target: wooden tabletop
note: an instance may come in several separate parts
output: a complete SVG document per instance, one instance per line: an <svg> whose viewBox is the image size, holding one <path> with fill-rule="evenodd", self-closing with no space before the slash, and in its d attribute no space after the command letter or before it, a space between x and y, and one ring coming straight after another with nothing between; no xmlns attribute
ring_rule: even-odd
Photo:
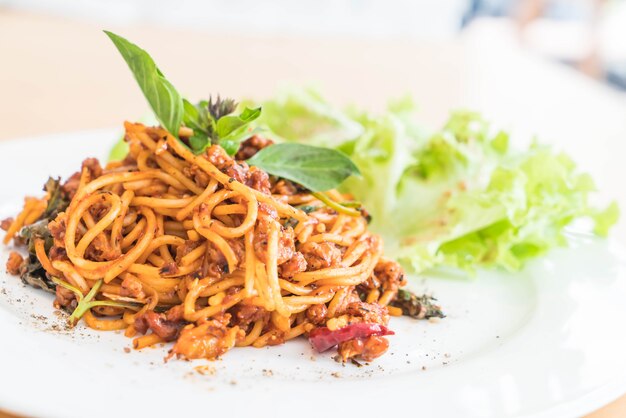
<svg viewBox="0 0 626 418"><path fill-rule="evenodd" d="M319 86L331 100L339 104L355 102L374 110L383 106L388 98L411 93L421 105L421 119L432 124L442 123L451 108L470 107L483 111L492 118L525 134L539 134L566 146L574 158L584 157L590 148L588 138L593 138L594 145L610 147L611 142L626 138L626 98L573 71L529 55L513 43L514 35L505 23L493 22L474 27L455 41L364 40L322 38L254 37L224 33L197 32L141 26L107 28L126 36L149 50L168 77L184 93L194 99L218 93L234 97L267 97L283 84L313 84ZM0 95L1 139L98 128L120 127L123 120L147 114L148 108L127 69L99 26L55 17L33 15L0 8ZM588 416L593 418L626 417L626 396ZM615 181L603 167L598 168L596 177L600 185ZM618 156L607 156L602 165L619 162ZM626 189L617 199L626 202ZM12 416L0 412L0 418ZM492 36L496 30L502 36Z"/></svg>

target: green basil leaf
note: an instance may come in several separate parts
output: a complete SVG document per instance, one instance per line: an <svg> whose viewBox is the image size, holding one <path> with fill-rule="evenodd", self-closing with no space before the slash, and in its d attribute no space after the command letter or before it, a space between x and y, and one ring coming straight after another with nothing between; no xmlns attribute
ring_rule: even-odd
<svg viewBox="0 0 626 418"><path fill-rule="evenodd" d="M216 122L216 133L220 139L225 139L232 133L248 124L258 118L261 113L261 108L250 109L246 107L240 115L229 115L223 116Z"/></svg>
<svg viewBox="0 0 626 418"><path fill-rule="evenodd" d="M336 150L295 143L281 143L264 148L247 161L250 165L256 166L273 175L293 181L315 192L325 191L337 187L344 180L351 175L359 175L360 173L356 165L344 154Z"/></svg>
<svg viewBox="0 0 626 418"><path fill-rule="evenodd" d="M208 102L206 100L202 100L196 104L195 107L197 110L199 115L200 125L202 127L204 127L206 133L209 134L215 130L215 120L209 112L208 106Z"/></svg>
<svg viewBox="0 0 626 418"><path fill-rule="evenodd" d="M219 145L223 147L230 156L235 155L239 148L241 142L246 140L258 133L263 131L262 127L257 127L253 129L245 125L232 132L228 136L224 138L220 138Z"/></svg>
<svg viewBox="0 0 626 418"><path fill-rule="evenodd" d="M214 122L208 112L206 101L202 101L195 105L194 105L187 100L183 98L184 111L183 120L186 126L191 128L195 131L201 131L208 135L212 132L213 128Z"/></svg>
<svg viewBox="0 0 626 418"><path fill-rule="evenodd" d="M183 99L184 108L185 112L183 117L183 121L187 127L191 128L194 132L193 136L189 139L189 145L192 151L196 154L200 154L212 143L215 130L215 121L209 111L208 101L201 101L195 105L191 104L188 100Z"/></svg>
<svg viewBox="0 0 626 418"><path fill-rule="evenodd" d="M220 145L226 152L229 156L234 156L237 152L239 148L240 144L240 141L224 140L226 141L220 141Z"/></svg>
<svg viewBox="0 0 626 418"><path fill-rule="evenodd" d="M199 109L187 100L183 98L183 106L184 110L183 121L186 126L192 129L196 130L196 129L200 130L204 129L202 127L203 124L201 118Z"/></svg>
<svg viewBox="0 0 626 418"><path fill-rule="evenodd" d="M189 140L189 146L194 153L198 154L202 153L211 142L210 137L210 133L212 130L213 121L209 119L208 111L202 109L202 102L197 105L193 105L187 100L183 98L184 111L183 121L185 125L194 131L193 136Z"/></svg>
<svg viewBox="0 0 626 418"><path fill-rule="evenodd" d="M193 152L197 155L203 152L209 146L211 142L209 137L203 132L199 131L198 132L194 131L194 135L189 138L189 146Z"/></svg>
<svg viewBox="0 0 626 418"><path fill-rule="evenodd" d="M144 95L162 126L178 139L178 131L182 123L184 111L184 107L182 98L175 88L163 75L147 52L124 38L108 31L104 31L106 35L110 38L130 68Z"/></svg>
<svg viewBox="0 0 626 418"><path fill-rule="evenodd" d="M260 107L255 108L251 109L247 107L245 107L241 114L240 113L239 118L246 122L250 122L256 119L260 116L262 108Z"/></svg>

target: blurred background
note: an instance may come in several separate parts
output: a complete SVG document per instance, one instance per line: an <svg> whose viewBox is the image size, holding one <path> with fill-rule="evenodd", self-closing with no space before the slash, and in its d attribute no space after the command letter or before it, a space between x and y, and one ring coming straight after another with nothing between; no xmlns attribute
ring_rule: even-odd
<svg viewBox="0 0 626 418"><path fill-rule="evenodd" d="M385 39L401 38L418 39L448 39L475 25L486 25L485 21L497 19L506 23L515 33L515 39L527 49L557 62L573 67L587 75L619 89L626 89L626 1L622 0L346 0L318 0L313 2L282 0L259 1L251 0L224 1L214 0L0 0L0 5L6 9L20 10L69 17L102 24L151 24L176 28L272 35L339 36Z"/></svg>
<svg viewBox="0 0 626 418"><path fill-rule="evenodd" d="M0 0L0 51L5 69L0 74L0 89L8 98L29 96L31 107L41 110L42 130L32 123L32 116L5 101L3 112L12 125L0 137L108 126L112 121L138 114L141 96L134 91L120 103L120 91L132 88L131 80L100 30L108 27L137 42L158 57L157 61L187 96L205 96L216 91L226 95L264 98L286 84L314 84L338 104L357 102L371 108L383 107L388 98L411 93L423 107L423 118L429 123L440 124L452 107L473 107L508 125L520 124L516 117L523 114L522 133L555 136L581 135L581 127L563 132L561 120L553 114L556 108L569 118L589 120L590 135L598 124L618 125L621 134L626 127L615 119L608 103L625 102L626 87L626 0L318 0L314 1L266 0ZM72 120L71 126L57 108L60 95L76 107L86 92L98 98L99 110ZM596 115L606 112L602 121L592 121L590 110Z"/></svg>
<svg viewBox="0 0 626 418"><path fill-rule="evenodd" d="M120 66L115 64L111 48L99 31L104 27L119 30L155 53L177 61L161 63L163 67L186 79L187 95L192 90L208 94L203 83L210 79L227 95L268 96L281 84L321 84L333 99L340 103L359 101L376 108L391 96L412 93L424 107L426 120L439 122L450 107L471 106L481 109L496 102L488 90L515 90L515 83L527 93L529 88L545 94L570 88L548 79L572 78L574 72L624 95L626 85L626 0L319 0L313 1L271 0L267 1L241 0L0 0L0 45L8 54L4 60L9 67L0 85L21 95L32 90L45 95L50 86L43 91L33 88L37 81L24 82L24 66L30 71L47 67L39 76L59 71L65 75L70 68L88 69L83 59L107 59L106 71L90 69L93 78L102 78L103 100L116 91L104 87L114 81ZM368 98L361 98L363 90L345 85L369 82L367 78L377 81ZM242 67L255 73L254 86L243 80ZM485 90L477 94L485 77L495 77L497 86L490 80ZM232 66L229 76L221 80L225 66ZM573 71L555 73L554 64ZM182 73L181 56L189 63ZM73 85L81 81L80 77L72 76ZM54 81L65 82L59 73Z"/></svg>

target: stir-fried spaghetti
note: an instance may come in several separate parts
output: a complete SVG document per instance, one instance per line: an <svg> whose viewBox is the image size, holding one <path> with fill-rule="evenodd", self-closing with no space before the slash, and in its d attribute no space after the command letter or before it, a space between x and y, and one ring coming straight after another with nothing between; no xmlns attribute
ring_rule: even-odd
<svg viewBox="0 0 626 418"><path fill-rule="evenodd" d="M342 360L358 357L370 360L386 352L389 315L401 315L410 301L415 309L415 298L407 293L398 301L398 288L406 284L399 264L383 258L381 238L368 232L366 213L338 213L305 189L289 181L273 177L243 161L271 141L255 136L243 143L235 160L229 156L216 144L197 156L184 145L191 131L181 127L181 142L161 128L126 123L126 138L130 151L123 161L109 163L103 170L94 159L85 160L82 169L60 187L48 186L48 194L44 199L27 198L22 212L14 219L4 220L5 244L12 238L27 245L31 254L28 260L13 252L6 267L32 284L38 268L42 274L35 284L56 292L55 305L72 313L72 323L82 318L89 327L101 330L125 330L137 349L168 341L175 341L169 355L187 358L215 358L234 346L263 347L306 335L319 351L338 344ZM433 315L422 299L422 309L410 313L417 316ZM337 202L348 198L333 190L326 195Z"/></svg>

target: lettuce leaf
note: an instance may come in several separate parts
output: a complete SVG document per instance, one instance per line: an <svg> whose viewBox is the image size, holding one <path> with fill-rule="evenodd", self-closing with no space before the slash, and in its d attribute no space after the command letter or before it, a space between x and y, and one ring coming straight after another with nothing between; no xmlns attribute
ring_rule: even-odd
<svg viewBox="0 0 626 418"><path fill-rule="evenodd" d="M332 106L313 90L284 91L274 99L262 104L264 111L257 123L266 127L274 138L336 148L344 152L356 163L363 176L349 178L341 187L363 203L372 217L371 229L384 236L387 254L398 259L405 267L417 272L440 266L456 267L471 272L481 266L492 266L517 271L530 259L544 254L552 248L566 244L566 227L579 218L589 218L595 223L594 232L604 237L619 218L619 210L615 202L602 210L588 204L589 195L596 189L589 175L578 172L573 161L563 154L536 143L521 151L510 147L508 133L496 130L477 113L465 111L454 112L440 130L430 131L417 122L415 104L408 98L391 103L383 114L375 115L353 108L344 111Z"/></svg>
<svg viewBox="0 0 626 418"><path fill-rule="evenodd" d="M121 161L128 155L129 149L128 145L124 139L124 135L122 135L111 149L107 160L108 162L117 161Z"/></svg>

